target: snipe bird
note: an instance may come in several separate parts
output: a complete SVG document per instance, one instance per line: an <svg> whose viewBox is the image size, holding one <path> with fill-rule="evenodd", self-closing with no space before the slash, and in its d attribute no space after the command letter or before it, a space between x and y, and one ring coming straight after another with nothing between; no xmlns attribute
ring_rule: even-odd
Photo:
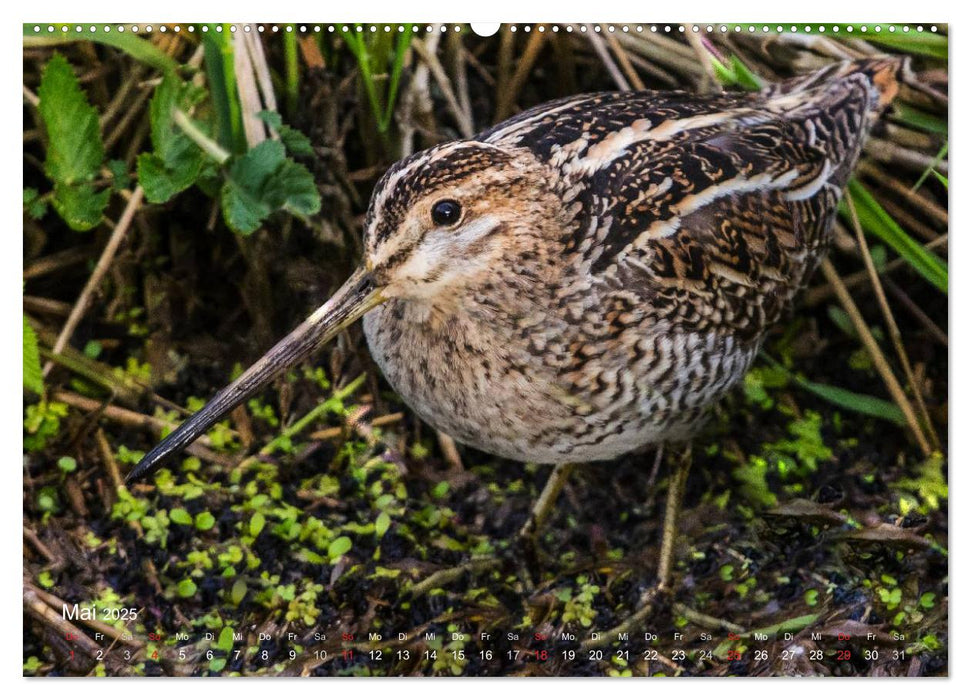
<svg viewBox="0 0 971 700"><path fill-rule="evenodd" d="M469 139L445 143L403 159L391 167L374 189L364 227L365 253L361 266L328 302L143 458L128 479L144 477L288 368L304 360L360 316L371 354L392 386L421 419L461 442L507 459L557 465L524 530L535 534L574 463L611 459L645 446L689 439L709 407L745 375L768 329L779 319L827 251L838 202L872 126L897 92L901 62L882 57L843 63L748 94L695 95L683 92L607 92L569 97L536 106Z"/></svg>

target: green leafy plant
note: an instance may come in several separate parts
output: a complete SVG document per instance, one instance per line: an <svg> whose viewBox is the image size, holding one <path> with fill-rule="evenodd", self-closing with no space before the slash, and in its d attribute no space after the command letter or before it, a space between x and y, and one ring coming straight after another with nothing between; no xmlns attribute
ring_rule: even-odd
<svg viewBox="0 0 971 700"><path fill-rule="evenodd" d="M43 393L43 378L37 337L25 314L23 320L23 381L24 387L33 392L39 394Z"/></svg>
<svg viewBox="0 0 971 700"><path fill-rule="evenodd" d="M55 209L71 228L80 231L88 230L99 224L110 195L110 189L98 190L94 184L104 159L104 152L97 112L89 103L70 65L62 55L56 53L44 68L38 93L39 101L38 107L48 139L44 172L54 185L52 202Z"/></svg>
<svg viewBox="0 0 971 700"><path fill-rule="evenodd" d="M206 160L204 151L175 124L174 113L176 109L188 110L204 96L202 92L182 82L172 73L168 73L156 89L150 104L150 121L153 152L139 155L137 163L138 178L148 202L163 203L195 184L203 170Z"/></svg>
<svg viewBox="0 0 971 700"><path fill-rule="evenodd" d="M352 29L348 31L342 31L341 36L356 59L362 84L368 99L379 134L385 135L389 130L404 64L404 60L412 38L411 24L406 24L396 40L391 33L370 34ZM381 76L387 76L387 87L383 92L378 85Z"/></svg>

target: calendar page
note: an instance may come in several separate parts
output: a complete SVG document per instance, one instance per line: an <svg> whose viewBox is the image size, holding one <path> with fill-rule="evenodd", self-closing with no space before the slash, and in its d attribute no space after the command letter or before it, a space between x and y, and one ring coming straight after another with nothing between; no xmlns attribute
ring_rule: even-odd
<svg viewBox="0 0 971 700"><path fill-rule="evenodd" d="M948 461L949 27L941 23L284 23L50 23L23 24L23 675L87 677L926 677L949 675Z"/></svg>

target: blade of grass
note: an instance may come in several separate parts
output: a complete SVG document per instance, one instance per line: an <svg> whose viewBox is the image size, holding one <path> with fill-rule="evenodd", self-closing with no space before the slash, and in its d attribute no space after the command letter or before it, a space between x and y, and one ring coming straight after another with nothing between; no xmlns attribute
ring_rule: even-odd
<svg viewBox="0 0 971 700"><path fill-rule="evenodd" d="M905 415L896 404L877 397L858 393L831 385L812 381L792 372L763 351L759 355L775 368L785 372L792 382L801 388L832 404L851 411L889 421L902 426L907 425Z"/></svg>
<svg viewBox="0 0 971 700"><path fill-rule="evenodd" d="M847 186L847 197L852 197L862 226L865 231L879 238L889 245L906 260L918 272L942 292L948 293L948 265L939 257L922 246L906 233L876 201L866 188L857 179L852 179ZM847 220L850 215L845 201L840 204L840 212Z"/></svg>
<svg viewBox="0 0 971 700"><path fill-rule="evenodd" d="M948 150L948 143L945 143L940 150L932 163L922 174L918 180L911 189L912 192L918 190L923 184L933 171L939 178L943 177L936 170L938 163L940 163L947 154Z"/></svg>
<svg viewBox="0 0 971 700"><path fill-rule="evenodd" d="M296 111L299 91L299 68L297 48L297 38L295 30L284 34L285 73L286 77L285 94L286 106L291 119Z"/></svg>
<svg viewBox="0 0 971 700"><path fill-rule="evenodd" d="M387 131L390 126L404 65L405 58L413 36L411 24L405 24L403 33L399 33L396 45L388 89L388 96L384 114L379 126L383 131Z"/></svg>
<svg viewBox="0 0 971 700"><path fill-rule="evenodd" d="M877 25L853 24L854 32L834 34L833 38L844 40L850 40L864 38L870 43L898 50L912 54L922 55L944 60L948 60L948 36L939 33L925 32L918 32L915 27L909 27L909 31L905 33L902 25L878 25L882 28L879 33L874 30ZM867 33L860 31L865 25Z"/></svg>
<svg viewBox="0 0 971 700"><path fill-rule="evenodd" d="M904 102L900 102L895 107L891 117L896 121L919 130L934 134L948 136L948 124L946 120L918 109Z"/></svg>
<svg viewBox="0 0 971 700"><path fill-rule="evenodd" d="M55 32L46 36L39 36L33 32L33 25L24 25L23 26L23 47L40 46L53 46L80 40L91 41L114 47L128 54L136 60L164 72L179 70L178 62L149 41L129 32L120 33L116 31L108 32L99 31L92 33L76 34L71 25L54 24ZM64 33L60 29L67 25L71 31Z"/></svg>
<svg viewBox="0 0 971 700"><path fill-rule="evenodd" d="M209 24L207 32L201 32L205 51L205 65L216 122L216 127L221 145L228 150L235 153L242 153L246 151L246 140L242 120L242 113L238 98L231 39L229 25L222 25L222 31L217 31L217 25Z"/></svg>

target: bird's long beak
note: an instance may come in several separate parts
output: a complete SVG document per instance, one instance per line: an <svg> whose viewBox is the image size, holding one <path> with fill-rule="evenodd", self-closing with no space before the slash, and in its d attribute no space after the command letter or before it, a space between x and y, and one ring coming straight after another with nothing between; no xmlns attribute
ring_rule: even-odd
<svg viewBox="0 0 971 700"><path fill-rule="evenodd" d="M279 375L308 357L352 323L385 300L368 272L360 267L329 300L232 383L216 394L210 402L187 420L148 453L129 474L126 480L130 483L154 472L167 457L184 449L234 408L254 395Z"/></svg>

